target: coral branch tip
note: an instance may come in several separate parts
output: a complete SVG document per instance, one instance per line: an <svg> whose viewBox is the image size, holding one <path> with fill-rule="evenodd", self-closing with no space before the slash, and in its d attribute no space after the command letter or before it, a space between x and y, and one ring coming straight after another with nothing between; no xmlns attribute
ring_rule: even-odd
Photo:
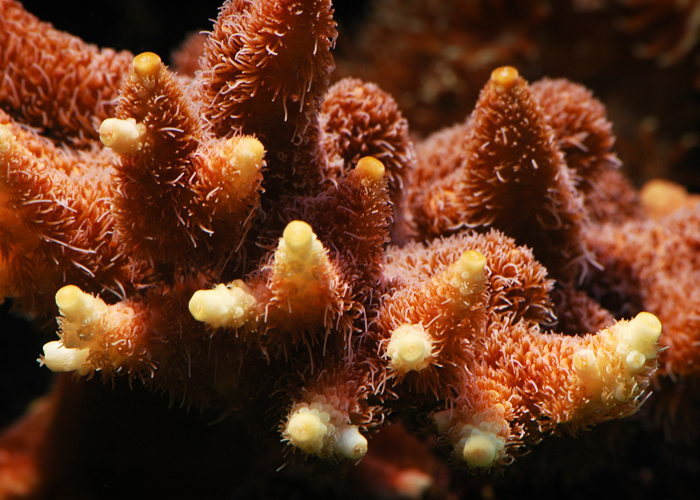
<svg viewBox="0 0 700 500"><path fill-rule="evenodd" d="M381 161L373 157L368 156L360 159L357 164L356 169L359 175L373 183L379 183L385 175L385 167Z"/></svg>
<svg viewBox="0 0 700 500"><path fill-rule="evenodd" d="M504 89L508 90L514 86L519 76L518 71L514 67L510 66L504 66L496 69L491 73L491 80L497 84Z"/></svg>

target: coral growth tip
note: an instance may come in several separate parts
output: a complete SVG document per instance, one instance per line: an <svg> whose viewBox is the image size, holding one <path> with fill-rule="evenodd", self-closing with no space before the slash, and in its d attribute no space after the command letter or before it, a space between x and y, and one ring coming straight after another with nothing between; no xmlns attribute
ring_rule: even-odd
<svg viewBox="0 0 700 500"><path fill-rule="evenodd" d="M296 254L304 255L310 251L314 237L313 231L310 225L302 221L295 220L289 223L286 227L283 233L284 240L289 250Z"/></svg>
<svg viewBox="0 0 700 500"><path fill-rule="evenodd" d="M496 69L492 72L491 77L492 81L505 89L511 89L519 77L519 73L514 67L510 66L504 66Z"/></svg>
<svg viewBox="0 0 700 500"><path fill-rule="evenodd" d="M385 167L381 161L373 157L368 156L360 159L356 167L356 169L362 177L370 180L375 183L380 182L384 175L385 171Z"/></svg>
<svg viewBox="0 0 700 500"><path fill-rule="evenodd" d="M141 78L155 77L159 73L161 65L161 58L156 54L152 52L144 52L134 57L132 69L136 75Z"/></svg>

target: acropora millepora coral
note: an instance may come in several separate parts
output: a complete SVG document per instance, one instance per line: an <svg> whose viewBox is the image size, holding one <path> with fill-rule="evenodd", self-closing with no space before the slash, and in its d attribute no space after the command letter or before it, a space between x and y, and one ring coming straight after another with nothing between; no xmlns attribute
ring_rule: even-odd
<svg viewBox="0 0 700 500"><path fill-rule="evenodd" d="M278 436L292 456L335 461L358 460L372 447L373 432L392 419L414 418L439 436L456 466L478 471L504 467L551 432L579 429L634 413L649 392L649 380L660 362L665 372L686 373L698 367L697 316L680 314L675 300L693 310L699 299L664 285L683 268L682 283L699 274L696 204L657 219L649 218L621 173L604 107L583 87L564 80L545 80L529 85L512 66L494 70L468 120L413 145L405 121L391 96L372 84L349 78L330 86L336 31L329 0L227 1L203 47L198 72L191 78L174 73L154 53L129 54L97 49L34 18L13 1L0 1L0 201L0 289L18 312L40 318L58 314L58 339L46 343L40 362L51 370L81 377L128 377L187 405L215 409L236 420L277 418ZM606 294L617 292L626 307L609 308ZM677 235L670 243L663 230Z"/></svg>

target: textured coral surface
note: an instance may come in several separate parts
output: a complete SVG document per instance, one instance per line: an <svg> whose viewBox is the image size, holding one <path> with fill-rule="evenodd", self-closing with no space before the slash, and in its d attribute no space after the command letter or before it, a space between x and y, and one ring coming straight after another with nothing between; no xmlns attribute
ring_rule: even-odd
<svg viewBox="0 0 700 500"><path fill-rule="evenodd" d="M338 27L330 1L228 0L208 33L190 37L167 66L167 54L99 49L36 18L15 1L0 0L0 292L6 311L2 379L10 406L0 421L0 498L268 498L311 497L432 498L589 495L600 481L611 481L608 492L617 496L688 495L684 478L697 469L689 426L697 426L700 349L700 202L680 185L658 180L638 191L624 173L625 149L618 152L606 107L583 85L543 75L595 75L596 58L583 57L591 68L570 70L535 33L558 40L571 12L590 16L583 22L640 35L658 19L687 15L687 36L650 40L630 52L677 68L693 50L695 2L675 14L663 3L623 2L622 9L600 2L575 2L552 9L543 2L376 2L367 21L341 16ZM668 161L668 151L654 152L639 177L656 173L649 161ZM52 370L51 390L30 404ZM339 29L340 71L332 75ZM471 102L465 80L481 89ZM693 139L686 134L678 140L686 152ZM419 79L400 75L422 66ZM622 141L642 148L644 136ZM567 63L575 68L584 49Z"/></svg>

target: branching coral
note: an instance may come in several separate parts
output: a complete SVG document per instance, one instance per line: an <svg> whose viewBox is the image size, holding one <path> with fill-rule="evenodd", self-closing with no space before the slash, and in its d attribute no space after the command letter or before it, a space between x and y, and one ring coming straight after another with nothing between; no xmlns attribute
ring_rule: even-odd
<svg viewBox="0 0 700 500"><path fill-rule="evenodd" d="M139 54L118 71L94 49L36 20L13 1L1 0L4 23L0 48L9 55L0 80L26 90L37 68L51 90L67 84L45 59L24 59L40 42L21 36L24 25L32 26L51 42L75 44L77 54L97 58L92 75L105 82L121 82L115 108L106 105L115 92L107 86L77 125L36 118L35 94L1 93L0 156L0 292L21 312L44 317L58 312L58 338L46 343L41 360L50 370L113 382L122 375L187 406L216 410L224 419L243 424L236 433L265 433L273 426L289 457L336 462L359 460L372 450L372 437L387 421L409 421L438 436L455 465L477 472L504 467L551 433L577 430L635 413L647 395L659 356L669 372L690 373L696 354L690 316L676 322L667 309L670 293L656 280L665 270L658 246L642 257L625 261L634 238L653 241L659 222L645 219L611 149L614 142L602 105L580 86L561 80L528 84L512 66L493 71L470 118L425 140L414 150L406 122L391 96L372 84L349 78L330 86L336 30L328 0L226 1L204 46L200 71L192 78L172 73L153 52ZM616 321L603 300L608 279L642 283L640 307ZM57 486L55 478L40 476L48 465L27 452L24 461L3 465L5 475L24 478L27 490L38 496ZM691 238L697 217L692 206L675 213L693 274L698 274L697 249ZM59 384L44 426L56 432L67 390ZM601 187L607 174L625 189L623 196ZM65 103L57 99L46 115L63 117ZM620 209L626 222L600 222ZM657 316L674 327L663 332ZM90 124L98 124L100 147ZM659 340L670 349L659 354Z"/></svg>
<svg viewBox="0 0 700 500"><path fill-rule="evenodd" d="M685 175L672 177L677 182L699 186L694 167L695 160L687 151L695 145L697 107L694 98L697 87L697 62L693 56L697 38L698 2L669 0L563 1L558 2L477 0L466 2L446 0L418 0L399 2L391 0L370 0L368 15L351 36L351 41L340 44L339 73L369 79L393 94L415 133L425 135L461 120L473 107L483 83L495 68L507 65L515 66L524 77L534 80L546 76L562 76L593 87L609 108L618 140L618 150L634 180L640 183L654 177L671 178L672 172L682 167ZM650 60L637 58L639 44L644 47Z"/></svg>

